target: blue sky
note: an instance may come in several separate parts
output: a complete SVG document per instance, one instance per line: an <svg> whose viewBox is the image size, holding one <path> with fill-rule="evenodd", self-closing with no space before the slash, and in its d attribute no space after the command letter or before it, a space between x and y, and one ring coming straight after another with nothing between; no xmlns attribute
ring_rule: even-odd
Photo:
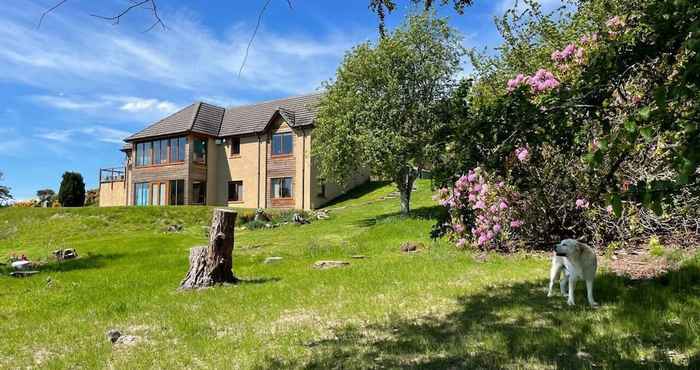
<svg viewBox="0 0 700 370"><path fill-rule="evenodd" d="M147 10L139 10L128 14L117 26L90 16L96 14L112 15L127 4L128 0L70 0L47 17L41 27L36 28L41 13L58 0L28 1L0 1L0 169L6 178L1 183L10 186L16 199L32 198L38 189L51 188L57 191L63 171L82 172L88 188L96 187L99 167L121 166L124 156L119 150L124 137L196 100L201 100L225 106L236 105L317 91L322 81L331 79L346 50L359 42L377 39L377 18L367 7L369 0L328 1L324 0L292 0L293 9L289 9L286 0L272 0L265 15L242 74L238 74L245 50L264 0L231 1L227 0L190 1L158 0L159 12L169 30L154 29L143 33L152 20ZM447 6L440 10L463 35L465 46L492 49L500 42L492 18L507 9L515 0L478 0L460 17ZM409 8L410 0L399 0L400 9L388 18L387 25L394 28ZM554 7L560 0L544 0L547 7Z"/></svg>

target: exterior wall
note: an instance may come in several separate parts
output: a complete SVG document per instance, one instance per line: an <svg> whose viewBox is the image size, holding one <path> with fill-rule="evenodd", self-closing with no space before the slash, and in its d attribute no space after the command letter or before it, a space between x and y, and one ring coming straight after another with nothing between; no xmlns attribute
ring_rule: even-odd
<svg viewBox="0 0 700 370"><path fill-rule="evenodd" d="M240 155L231 155L230 139L217 145L217 140L211 137L207 138L207 165L193 163L193 135L188 136L186 148L186 159L184 163L161 165L137 168L133 164L133 154L128 158L126 180L122 191L129 206L134 204L133 190L135 183L180 180L185 180L185 204L192 204L192 184L196 181L207 181L207 205L247 208L285 208L310 209L318 208L350 189L369 180L369 172L359 170L344 187L330 183L326 185L325 196L319 196L320 188L317 168L311 156L313 127L297 128L293 129L279 116L277 121L272 124L269 132L263 135L252 134L240 137ZM294 132L292 155L278 157L272 156L272 134L283 132ZM292 177L292 199L273 200L271 196L271 178ZM228 181L243 181L243 200L239 202L228 202Z"/></svg>
<svg viewBox="0 0 700 370"><path fill-rule="evenodd" d="M257 135L249 135L240 137L240 154L234 156L231 152L231 147L229 139L223 144L218 146L217 154L218 156L218 164L216 168L216 176L217 181L216 198L219 205L227 205L231 207L250 208L260 208L260 188L258 179L261 175L259 171L259 163L263 162L264 154L261 149L264 144L260 143ZM243 199L239 202L228 202L228 183L231 181L242 181L243 185Z"/></svg>
<svg viewBox="0 0 700 370"><path fill-rule="evenodd" d="M119 181L117 182L110 182L100 183L99 192L99 207L105 207L124 206L127 204L126 201L127 196L126 191L127 181Z"/></svg>

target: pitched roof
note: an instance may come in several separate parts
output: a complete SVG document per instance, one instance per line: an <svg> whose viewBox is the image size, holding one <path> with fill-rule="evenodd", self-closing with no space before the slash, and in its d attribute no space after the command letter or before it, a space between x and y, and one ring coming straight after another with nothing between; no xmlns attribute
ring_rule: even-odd
<svg viewBox="0 0 700 370"><path fill-rule="evenodd" d="M312 124L317 110L317 105L323 93L317 93L308 95L287 98L264 102L246 106L234 107L226 109L223 121L219 135L221 137L263 132L267 126L270 120L277 112L292 126L304 126Z"/></svg>
<svg viewBox="0 0 700 370"><path fill-rule="evenodd" d="M147 127L139 132L125 139L125 141L131 141L143 138L169 135L188 132L202 133L208 135L217 136L225 109L211 104L200 102L196 102Z"/></svg>
<svg viewBox="0 0 700 370"><path fill-rule="evenodd" d="M311 125L313 121L322 93L280 99L244 106L225 108L202 102L196 102L147 127L139 132L126 138L126 143L140 139L192 132L218 137L232 136L263 132L274 115L278 114L284 118L290 126L294 127Z"/></svg>

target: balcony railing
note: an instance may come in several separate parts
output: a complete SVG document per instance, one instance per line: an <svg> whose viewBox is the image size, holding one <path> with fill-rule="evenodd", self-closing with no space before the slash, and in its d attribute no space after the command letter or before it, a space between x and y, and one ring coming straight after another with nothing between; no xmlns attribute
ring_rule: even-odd
<svg viewBox="0 0 700 370"><path fill-rule="evenodd" d="M117 168L108 168L100 169L100 183L104 183L121 182L125 181L125 170L122 166Z"/></svg>

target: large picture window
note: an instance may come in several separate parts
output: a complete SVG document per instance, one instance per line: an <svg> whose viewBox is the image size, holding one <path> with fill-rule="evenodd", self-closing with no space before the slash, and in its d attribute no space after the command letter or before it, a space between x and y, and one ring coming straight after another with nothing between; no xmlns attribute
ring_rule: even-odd
<svg viewBox="0 0 700 370"><path fill-rule="evenodd" d="M137 206L145 206L149 204L149 199L148 195L149 195L148 183L135 183L134 200L134 204Z"/></svg>
<svg viewBox="0 0 700 370"><path fill-rule="evenodd" d="M239 202L243 201L243 181L230 181L228 184L228 202Z"/></svg>
<svg viewBox="0 0 700 370"><path fill-rule="evenodd" d="M185 157L186 138L183 137L169 139L159 140L137 143L135 157L136 166L146 166L180 162L184 161Z"/></svg>
<svg viewBox="0 0 700 370"><path fill-rule="evenodd" d="M272 139L272 155L287 155L292 154L293 150L293 133L290 132L286 133L273 134Z"/></svg>
<svg viewBox="0 0 700 370"><path fill-rule="evenodd" d="M184 180L170 180L169 185L170 194L169 199L169 205L185 205L184 198Z"/></svg>
<svg viewBox="0 0 700 370"><path fill-rule="evenodd" d="M271 194L273 199L288 198L292 198L293 194L292 183L292 177L286 177L284 178L275 178L271 179Z"/></svg>

